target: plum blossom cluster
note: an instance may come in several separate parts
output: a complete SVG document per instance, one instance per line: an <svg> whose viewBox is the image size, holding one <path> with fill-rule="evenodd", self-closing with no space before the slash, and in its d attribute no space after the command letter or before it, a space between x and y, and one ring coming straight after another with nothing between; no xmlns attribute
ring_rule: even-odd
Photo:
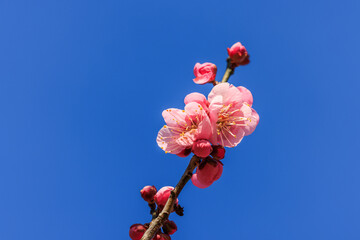
<svg viewBox="0 0 360 240"><path fill-rule="evenodd" d="M191 152L204 160L197 169L196 173L192 176L192 181L194 185L200 188L204 188L209 186L215 181L219 179L222 173L223 165L220 161L224 156L225 151L224 147L234 147L238 145L244 137L252 133L255 129L259 121L259 116L256 111L252 108L253 101L253 97L250 91L241 85L237 87L226 82L218 83L215 81L217 70L216 64L210 63L197 63L194 68L194 73L195 77L194 82L199 84L212 83L215 85L206 98L203 94L195 92L187 95L184 100L185 106L183 110L172 108L165 110L162 114L166 124L158 133L157 140L158 146L167 153L171 153L183 157L188 156ZM244 46L238 42L228 49L229 58L228 63L232 68L249 63L249 56Z"/></svg>
<svg viewBox="0 0 360 240"><path fill-rule="evenodd" d="M146 186L140 191L141 197L149 204L153 217L157 216L159 212L163 209L169 197L171 192L174 188L170 186L166 186L162 188L158 191L154 186ZM152 239L155 240L171 240L170 235L174 234L177 230L177 226L174 221L166 220L162 227L162 232L160 229ZM132 240L140 240L143 236L145 232L149 227L150 223L143 224L133 224L130 228L129 235ZM183 211L182 207L178 203L178 199L176 199L175 205L173 211L177 213L177 214L181 216L183 215L182 211Z"/></svg>
<svg viewBox="0 0 360 240"><path fill-rule="evenodd" d="M188 94L184 99L184 109L169 108L163 111L162 115L166 124L159 130L156 141L159 147L166 153L174 154L184 158L193 153L197 163L190 168L193 159L175 189L171 187L163 187L159 191L153 186L146 186L140 191L143 199L148 203L153 222L144 224L135 224L130 227L129 235L132 240L149 239L162 240L171 239L170 235L174 234L177 230L176 223L167 219L171 211L183 216L183 209L179 204L175 194L179 186L178 194L189 179L197 188L207 188L220 178L223 172L223 160L225 156L225 148L232 148L237 146L244 137L253 133L259 122L259 116L253 108L253 97L251 92L243 86L235 86L226 82L238 66L246 65L250 62L248 52L242 44L238 42L228 49L227 68L221 82L216 81L217 73L217 66L212 63L196 63L193 70L195 77L193 81L197 84L203 84L210 83L214 85L207 97L201 93L195 92ZM161 214L168 214L163 221ZM161 222L153 223L160 218Z"/></svg>

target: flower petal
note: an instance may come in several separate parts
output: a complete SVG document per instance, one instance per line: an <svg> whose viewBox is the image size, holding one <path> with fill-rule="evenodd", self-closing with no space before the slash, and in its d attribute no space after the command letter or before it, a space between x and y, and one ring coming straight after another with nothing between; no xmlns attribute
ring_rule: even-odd
<svg viewBox="0 0 360 240"><path fill-rule="evenodd" d="M209 103L206 98L203 94L196 92L194 92L187 95L184 100L185 105L186 105L191 102L195 102L200 104L207 112L208 110Z"/></svg>
<svg viewBox="0 0 360 240"><path fill-rule="evenodd" d="M171 127L179 127L184 126L185 123L186 113L182 110L174 108L169 108L171 109L167 109L162 112L162 115L167 125Z"/></svg>
<svg viewBox="0 0 360 240"><path fill-rule="evenodd" d="M242 100L240 91L235 87L234 86L229 84L230 83L220 83L213 87L211 91L208 96L208 100L210 104L211 105L213 101L215 101L224 105L227 105L231 103L237 104L242 102L240 101Z"/></svg>
<svg viewBox="0 0 360 240"><path fill-rule="evenodd" d="M158 146L166 152L167 152L174 154L178 154L182 152L185 148L184 146L178 144L176 140L178 136L168 126L163 126L165 127L161 128L159 132L158 131L157 142Z"/></svg>
<svg viewBox="0 0 360 240"><path fill-rule="evenodd" d="M250 119L251 120L245 121L247 126L245 127L244 128L245 136L249 135L254 132L255 129L259 122L259 118L260 120L258 113L253 109L252 108L252 113Z"/></svg>
<svg viewBox="0 0 360 240"><path fill-rule="evenodd" d="M242 86L240 86L236 88L240 91L241 94L242 100L244 102L245 102L251 107L253 103L253 97L251 92L246 88Z"/></svg>

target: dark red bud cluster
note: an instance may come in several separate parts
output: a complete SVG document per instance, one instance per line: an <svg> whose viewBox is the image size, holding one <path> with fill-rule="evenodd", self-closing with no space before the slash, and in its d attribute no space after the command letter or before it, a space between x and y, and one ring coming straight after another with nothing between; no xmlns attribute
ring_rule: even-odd
<svg viewBox="0 0 360 240"><path fill-rule="evenodd" d="M167 220L164 224L163 228L163 232L159 231L153 238L152 240L171 240L171 239L170 235L174 234L177 230L177 228L176 224L172 221ZM130 227L129 234L130 238L133 240L141 240L141 239L145 233L149 226L148 222L147 224L141 225L143 224L134 224Z"/></svg>
<svg viewBox="0 0 360 240"><path fill-rule="evenodd" d="M170 186L162 187L158 192L155 186L149 186L144 187L140 192L142 197L149 205L153 219L156 218L163 208L170 196L171 192L174 188ZM177 230L177 227L174 221L167 220L164 224L162 229L163 233L161 230L154 236L152 240L171 240L170 235L174 234ZM129 235L132 240L140 240L143 236L151 224L147 223L145 224L133 224L130 228ZM175 211L178 215L183 216L183 209L178 203L178 198L176 200L173 211Z"/></svg>

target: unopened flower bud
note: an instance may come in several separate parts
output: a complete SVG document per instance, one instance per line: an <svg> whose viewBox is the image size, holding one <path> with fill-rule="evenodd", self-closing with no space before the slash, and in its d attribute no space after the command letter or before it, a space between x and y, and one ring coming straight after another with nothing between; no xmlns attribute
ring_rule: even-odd
<svg viewBox="0 0 360 240"><path fill-rule="evenodd" d="M222 164L220 161L212 159L213 158L209 157L204 160L203 161L197 169L195 175L194 173L191 179L194 185L200 188L205 188L209 187L212 183L220 178L222 174L223 168Z"/></svg>
<svg viewBox="0 0 360 240"><path fill-rule="evenodd" d="M215 79L217 71L217 68L215 64L209 63L205 63L201 64L197 62L194 68L194 74L196 78L192 80L197 84L205 84L211 82L213 82Z"/></svg>
<svg viewBox="0 0 360 240"><path fill-rule="evenodd" d="M223 159L225 156L225 148L223 146L219 145L218 146L214 146L211 155L214 159L219 160Z"/></svg>
<svg viewBox="0 0 360 240"><path fill-rule="evenodd" d="M177 230L177 226L174 221L169 221L169 220L165 222L163 226L163 231L168 234L170 235L174 234Z"/></svg>
<svg viewBox="0 0 360 240"><path fill-rule="evenodd" d="M170 186L166 186L164 187L163 187L155 194L154 199L156 203L159 207L159 208L163 208L165 205L170 196L171 192L174 188ZM178 203L178 199L176 199L176 206Z"/></svg>
<svg viewBox="0 0 360 240"><path fill-rule="evenodd" d="M153 186L145 186L140 192L142 197L146 202L151 203L154 201L154 197L157 192L157 189Z"/></svg>
<svg viewBox="0 0 360 240"><path fill-rule="evenodd" d="M192 150L195 155L199 157L204 158L208 156L209 156L213 149L212 148L211 144L208 140L200 139L202 140L197 140L193 145Z"/></svg>
<svg viewBox="0 0 360 240"><path fill-rule="evenodd" d="M140 240L144 234L147 229L146 229L144 225L140 224L133 224L130 228L129 235L132 240Z"/></svg>
<svg viewBox="0 0 360 240"><path fill-rule="evenodd" d="M241 65L245 65L249 63L250 62L248 53L245 47L239 42L236 42L232 47L227 49L230 60L231 63L236 67Z"/></svg>

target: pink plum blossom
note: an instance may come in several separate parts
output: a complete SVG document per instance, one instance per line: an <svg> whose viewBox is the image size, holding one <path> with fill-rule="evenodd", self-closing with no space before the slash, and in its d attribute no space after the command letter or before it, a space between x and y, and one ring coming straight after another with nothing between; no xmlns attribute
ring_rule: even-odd
<svg viewBox="0 0 360 240"><path fill-rule="evenodd" d="M194 68L194 74L196 78L192 80L197 84L205 84L211 82L213 82L215 79L217 71L217 68L215 64L209 63L205 63L201 64L197 62Z"/></svg>
<svg viewBox="0 0 360 240"><path fill-rule="evenodd" d="M245 47L239 42L236 42L231 48L227 48L228 53L230 60L231 63L235 65L235 67L239 66L240 65L245 65L249 63L250 62L248 53Z"/></svg>
<svg viewBox="0 0 360 240"><path fill-rule="evenodd" d="M159 132L157 138L157 142L160 148L166 152L164 153L181 154L185 154L187 149L191 149L195 141L201 139L210 139L212 136L212 128L210 120L206 112L203 107L198 103L194 102L190 102L185 106L185 110L175 109L168 109L163 111L163 115L166 125Z"/></svg>
<svg viewBox="0 0 360 240"><path fill-rule="evenodd" d="M146 202L150 203L154 201L154 197L157 191L158 190L154 187L156 186L145 186L140 192L142 197Z"/></svg>
<svg viewBox="0 0 360 240"><path fill-rule="evenodd" d="M144 225L140 224L134 224L130 227L129 234L130 238L133 240L140 240L144 234L147 229L146 229Z"/></svg>
<svg viewBox="0 0 360 240"><path fill-rule="evenodd" d="M157 205L161 208L163 208L165 205L167 201L170 196L171 192L174 188L170 186L167 186L163 187L158 191L154 197L154 199ZM178 203L178 199L177 199L175 204L177 205Z"/></svg>
<svg viewBox="0 0 360 240"><path fill-rule="evenodd" d="M208 156L209 156L213 149L212 148L211 143L207 140L202 139L194 142L192 149L192 151L195 155L199 157L204 158Z"/></svg>
<svg viewBox="0 0 360 240"><path fill-rule="evenodd" d="M221 162L217 160L215 160L211 158L206 158L200 165L197 169L195 175L194 173L191 179L194 185L200 188L205 188L209 187L212 183L220 178L222 174L223 168L223 166Z"/></svg>
<svg viewBox="0 0 360 240"><path fill-rule="evenodd" d="M208 97L210 118L213 125L214 133L212 143L216 145L221 145L225 147L234 147L239 144L244 136L253 132L259 121L259 116L250 106L250 102L252 105L252 96L241 87L241 90L228 83L221 83L213 87Z"/></svg>

